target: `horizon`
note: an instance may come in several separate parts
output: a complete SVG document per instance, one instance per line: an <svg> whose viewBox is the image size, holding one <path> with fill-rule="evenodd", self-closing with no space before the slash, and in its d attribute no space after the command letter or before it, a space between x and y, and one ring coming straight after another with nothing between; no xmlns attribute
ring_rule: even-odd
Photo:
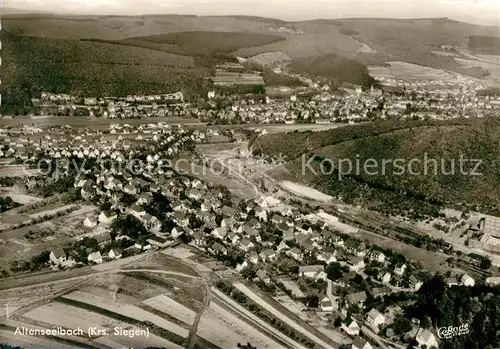
<svg viewBox="0 0 500 349"><path fill-rule="evenodd" d="M315 20L350 19L421 19L442 18L479 25L494 26L500 26L500 3L494 0L472 1L458 1L444 0L438 1L416 0L409 2L402 0L383 1L365 0L350 2L332 0L328 1L307 2L286 2L282 0L275 0L269 3L263 0L223 1L203 0L183 2L177 1L165 3L154 0L139 2L124 0L75 0L43 2L32 0L21 1L15 0L8 0L3 2L2 12L7 11L7 14L43 14L77 16L104 16L108 15L125 16L169 15L222 16L243 16L267 18L281 20L287 22L297 22ZM144 11L145 6L148 10Z"/></svg>

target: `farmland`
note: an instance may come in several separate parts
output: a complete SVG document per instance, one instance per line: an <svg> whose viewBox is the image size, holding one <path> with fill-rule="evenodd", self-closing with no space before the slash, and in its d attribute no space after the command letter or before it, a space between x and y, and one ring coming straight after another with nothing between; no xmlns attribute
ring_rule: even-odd
<svg viewBox="0 0 500 349"><path fill-rule="evenodd" d="M36 288L28 289L16 298L15 293L8 290L0 292L1 299L11 304L10 312L15 315L15 321L41 328L52 328L61 327L66 329L97 327L111 332L116 326L129 330L149 328L150 334L147 338L109 335L94 335L90 338L72 337L73 342L94 347L103 347L116 348L126 346L139 348L148 346L181 348L184 344L196 314L201 308L201 301L196 293L201 288L198 280L178 275L159 275L160 271L168 273L169 268L156 272L109 273L80 280L78 285L73 281L63 282L42 288L44 292L38 292ZM269 329L269 325L213 288L214 298L202 316L197 330L197 342L205 348L218 349L232 348L238 343L250 342L260 348L305 348L280 333ZM154 263L154 257L146 263L142 261L134 264L146 266ZM48 302L41 301L48 298Z"/></svg>
<svg viewBox="0 0 500 349"><path fill-rule="evenodd" d="M445 71L409 63L396 61L388 62L388 66L372 66L368 67L370 73L374 78L383 77L407 80L434 80L453 81L455 75Z"/></svg>

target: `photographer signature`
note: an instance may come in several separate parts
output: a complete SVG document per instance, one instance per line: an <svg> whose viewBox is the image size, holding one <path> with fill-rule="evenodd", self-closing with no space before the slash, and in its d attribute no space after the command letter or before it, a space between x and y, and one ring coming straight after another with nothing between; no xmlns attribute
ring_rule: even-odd
<svg viewBox="0 0 500 349"><path fill-rule="evenodd" d="M444 339L449 339L457 336L461 336L469 333L469 325L467 324L463 324L458 327L449 326L447 327L442 327L438 329L437 333L439 338Z"/></svg>

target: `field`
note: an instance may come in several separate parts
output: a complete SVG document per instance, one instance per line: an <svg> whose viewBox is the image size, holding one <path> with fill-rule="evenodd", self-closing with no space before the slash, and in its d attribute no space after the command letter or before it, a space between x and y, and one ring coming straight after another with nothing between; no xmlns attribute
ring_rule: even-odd
<svg viewBox="0 0 500 349"><path fill-rule="evenodd" d="M317 201L321 201L328 202L334 198L315 189L296 183L288 181L282 181L281 184L285 189L297 195L312 199Z"/></svg>
<svg viewBox="0 0 500 349"><path fill-rule="evenodd" d="M443 70L441 70L404 62L390 61L388 67L368 67L371 76L375 77L383 77L407 80L442 80L452 82L455 80L455 75L449 73Z"/></svg>
<svg viewBox="0 0 500 349"><path fill-rule="evenodd" d="M97 347L107 346L111 348L128 347L143 348L147 346L181 348L188 335L190 326L201 306L201 302L194 293L199 291L201 287L199 281L177 275L164 276L159 272L176 274L174 263L168 267L160 268L163 258L160 254L159 259L152 258L134 263L135 268L152 268L156 260L157 273L153 271L118 273L111 272L80 280L78 285L73 281L52 283L42 288L38 287L24 288L21 293L8 290L0 291L0 299L4 302L9 302L11 315L15 312L15 320L26 325L44 328L60 326L64 328L81 328L85 331L88 327L94 327L111 330L115 327L130 329L149 328L150 334L148 338L119 336L93 336L90 340L83 337L75 337L71 340ZM272 329L261 320L212 288L212 301L201 317L197 333L197 343L205 348L216 349L234 348L237 343L245 343L249 341L260 348L289 348L305 349L304 347ZM49 302L43 303L39 301L44 297L56 297ZM27 306L35 302L40 302L32 306ZM197 287L192 283L198 282Z"/></svg>
<svg viewBox="0 0 500 349"><path fill-rule="evenodd" d="M244 338L260 348L277 348L278 344L268 339L253 328L220 306L215 302L211 302L209 308L202 317L198 329L198 334L203 338L212 343L222 348L229 348L233 343L242 342ZM163 295L158 296L147 300L143 303L167 314L187 324L192 324L195 317L195 312L186 307ZM224 331L219 330L224 327Z"/></svg>

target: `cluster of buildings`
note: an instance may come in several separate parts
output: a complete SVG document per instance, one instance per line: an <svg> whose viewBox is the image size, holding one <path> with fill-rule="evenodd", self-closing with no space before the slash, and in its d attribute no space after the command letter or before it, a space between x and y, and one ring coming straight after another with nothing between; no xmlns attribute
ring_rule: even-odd
<svg viewBox="0 0 500 349"><path fill-rule="evenodd" d="M190 112L190 104L185 102L182 92L153 95L132 95L125 97L89 97L85 98L66 94L57 94L43 92L40 97L32 100L36 115L45 116L81 116L111 118L122 118L167 117L169 116L176 117L188 116Z"/></svg>
<svg viewBox="0 0 500 349"><path fill-rule="evenodd" d="M121 161L130 156L130 151L140 145L150 142L157 142L164 136L170 137L174 134L186 131L179 125L160 122L141 125L111 124L107 130L79 129L73 129L69 126L60 126L48 128L43 133L41 128L29 126L0 129L0 158L15 158L23 161L34 159L41 154L45 154L56 159L74 156L81 158L87 157L94 158L110 157L114 160ZM215 129L207 129L205 130L194 130L190 136L193 141L198 143L209 142L216 138L231 133L227 131L222 131ZM174 145L166 151L168 156L175 154L179 149Z"/></svg>

